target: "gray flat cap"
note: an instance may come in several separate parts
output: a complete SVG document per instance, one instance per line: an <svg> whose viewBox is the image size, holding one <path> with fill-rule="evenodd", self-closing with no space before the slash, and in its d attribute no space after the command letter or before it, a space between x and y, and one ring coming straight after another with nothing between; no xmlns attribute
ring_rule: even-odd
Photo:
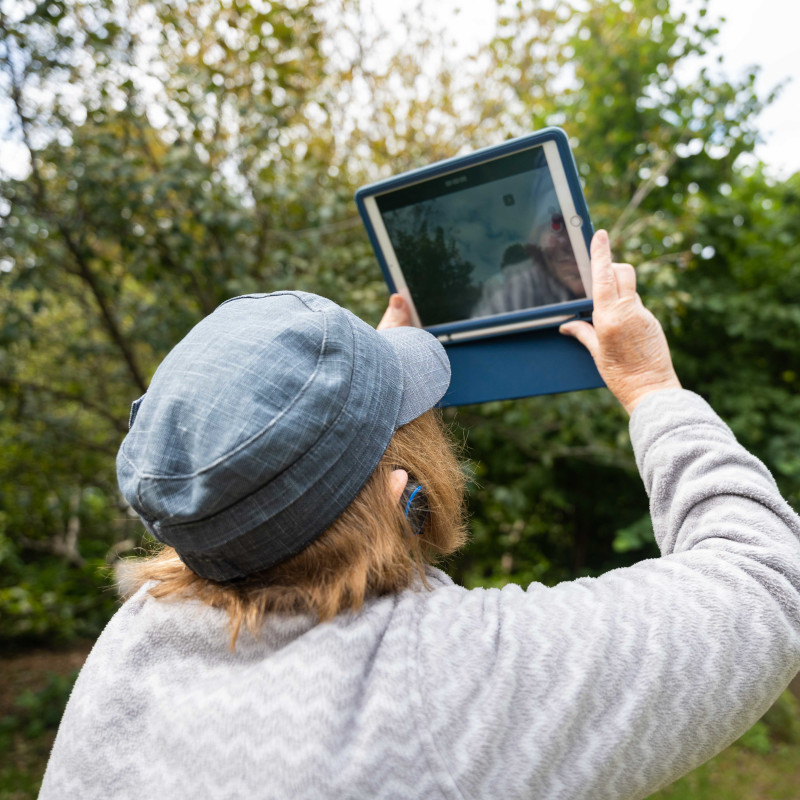
<svg viewBox="0 0 800 800"><path fill-rule="evenodd" d="M174 547L188 567L203 577L221 581L243 577L294 556L320 535L350 504L375 469L395 430L437 404L450 381L449 361L440 343L426 331L405 327L378 332L345 309L321 297L301 291L234 297L203 320L169 353L155 373L147 393L133 404L130 429L116 457L119 483L122 493L155 538Z"/></svg>

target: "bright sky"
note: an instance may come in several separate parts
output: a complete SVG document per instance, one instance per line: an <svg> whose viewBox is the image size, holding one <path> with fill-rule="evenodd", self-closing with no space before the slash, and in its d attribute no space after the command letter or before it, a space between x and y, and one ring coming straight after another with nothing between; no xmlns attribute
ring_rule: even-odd
<svg viewBox="0 0 800 800"><path fill-rule="evenodd" d="M800 3L794 0L712 0L710 4L711 11L715 16L726 15L719 39L719 51L723 56L726 70L730 76L740 75L753 63L762 67L757 86L764 94L780 83L790 80L772 107L767 109L762 116L760 126L766 141L756 151L762 159L773 168L776 174L785 177L800 169L800 43L797 36L800 25Z"/></svg>
<svg viewBox="0 0 800 800"><path fill-rule="evenodd" d="M707 60L713 66L717 55L723 55L723 70L728 78L742 77L751 65L762 67L757 86L764 95L781 82L791 79L772 107L762 115L760 127L765 140L756 153L771 167L776 177L785 177L800 169L800 21L800 2L796 0L710 0L709 11L711 19L717 20L724 14L727 21L722 25L717 49ZM466 52L493 35L495 23L495 0L436 0L436 16L458 40ZM372 0L372 5L379 17L388 24L404 12L412 13L417 0ZM672 0L674 8L686 11L689 16L700 5L693 0ZM454 11L458 8L465 9L458 13ZM433 6L428 4L426 12Z"/></svg>

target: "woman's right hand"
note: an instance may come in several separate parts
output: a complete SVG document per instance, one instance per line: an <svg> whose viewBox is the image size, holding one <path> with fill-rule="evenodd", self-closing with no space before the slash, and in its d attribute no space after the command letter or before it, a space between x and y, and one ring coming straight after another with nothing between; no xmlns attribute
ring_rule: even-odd
<svg viewBox="0 0 800 800"><path fill-rule="evenodd" d="M682 388L673 367L666 338L659 322L644 306L636 290L636 274L631 264L613 264L607 231L599 230L594 235L591 246L591 261L594 307L592 324L581 321L567 322L560 327L560 331L577 339L589 350L604 381L629 414L645 396L661 389Z"/></svg>

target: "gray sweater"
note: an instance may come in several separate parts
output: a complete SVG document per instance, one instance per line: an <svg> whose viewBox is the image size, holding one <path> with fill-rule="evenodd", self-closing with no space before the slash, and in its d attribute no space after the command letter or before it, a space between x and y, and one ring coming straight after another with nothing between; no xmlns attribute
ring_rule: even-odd
<svg viewBox="0 0 800 800"><path fill-rule="evenodd" d="M767 469L744 450L704 401L688 392L670 390L646 397L631 417L631 435L663 557L603 575L547 587L466 590L432 569L432 592L419 587L369 602L360 613L315 626L308 618L271 618L260 640L243 637L232 654L222 613L199 603L155 601L142 589L113 618L88 658L69 701L45 776L40 798L308 798L562 798L571 800L643 798L701 763L736 739L763 714L800 668L800 520L782 499Z"/></svg>

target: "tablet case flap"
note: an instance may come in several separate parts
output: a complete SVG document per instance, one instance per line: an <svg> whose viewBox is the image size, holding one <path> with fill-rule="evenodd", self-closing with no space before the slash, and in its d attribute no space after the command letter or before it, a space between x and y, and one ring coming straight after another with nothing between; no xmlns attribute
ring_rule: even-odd
<svg viewBox="0 0 800 800"><path fill-rule="evenodd" d="M576 340L559 333L557 327L444 345L450 359L452 374L451 383L441 402L442 406L462 405L537 395L574 391L605 386L588 351Z"/></svg>

